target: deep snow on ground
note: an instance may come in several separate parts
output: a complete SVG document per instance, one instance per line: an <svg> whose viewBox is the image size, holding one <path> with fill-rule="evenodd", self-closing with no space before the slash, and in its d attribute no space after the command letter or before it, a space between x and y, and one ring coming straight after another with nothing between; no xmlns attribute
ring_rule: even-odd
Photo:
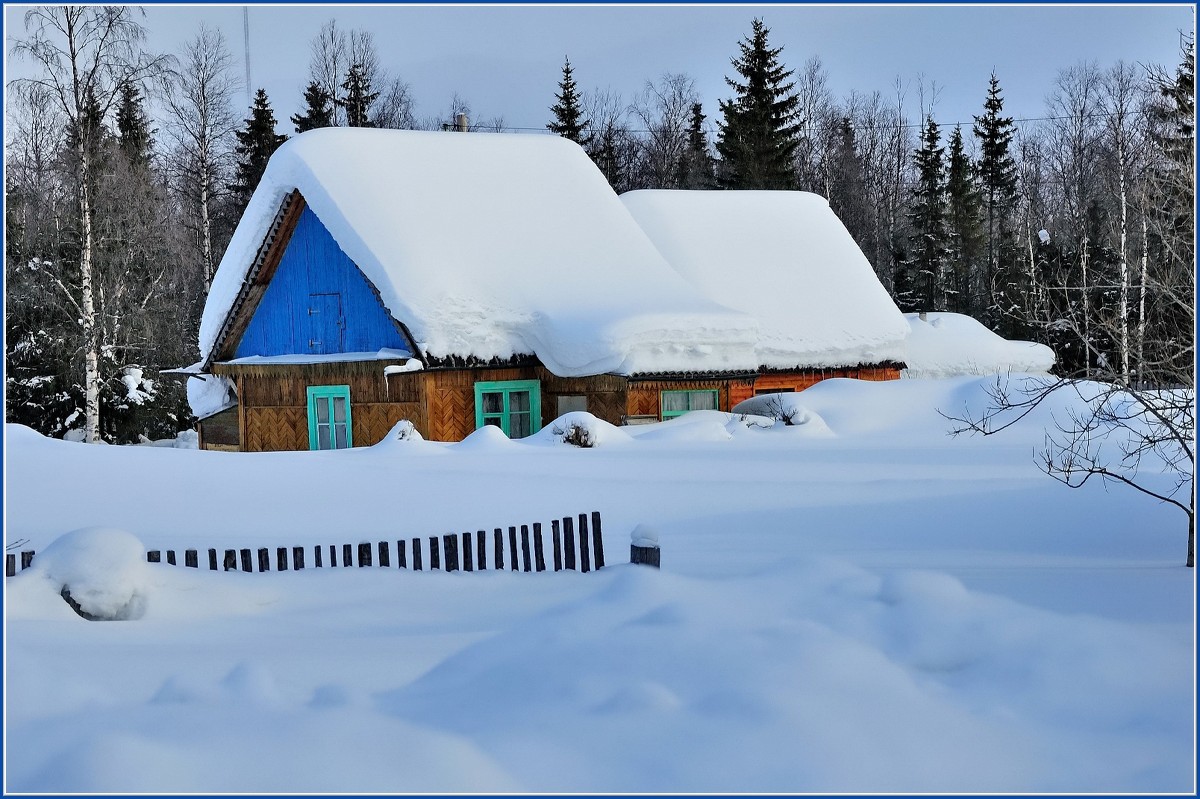
<svg viewBox="0 0 1200 799"><path fill-rule="evenodd" d="M137 572L145 613L137 621L87 622L71 611L41 563L6 582L6 789L10 791L313 791L1193 792L1194 788L1194 574L1183 566L1187 534L1177 511L1099 483L1073 492L1037 472L1032 456L1057 408L1048 406L1001 436L949 437L943 416L986 403L987 377L937 381L828 381L791 398L805 409L803 424L777 425L762 417L701 411L660 425L617 429L580 414L518 442L486 429L455 445L392 437L376 447L329 453L221 453L162 447L98 447L48 440L20 426L6 427L6 537L43 552L66 532L98 526L122 529L151 549L337 544L522 524L596 509L603 513L608 566L591 574L328 569L262 574L220 573L155 563ZM628 565L628 536L640 523L658 532L663 569ZM583 450L560 441L570 424L581 425L597 445Z"/></svg>

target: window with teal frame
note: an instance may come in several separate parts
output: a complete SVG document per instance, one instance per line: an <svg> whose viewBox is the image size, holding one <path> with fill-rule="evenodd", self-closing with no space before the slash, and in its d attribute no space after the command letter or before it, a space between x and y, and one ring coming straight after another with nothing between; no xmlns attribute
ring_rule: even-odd
<svg viewBox="0 0 1200 799"><path fill-rule="evenodd" d="M511 439L521 438L531 435L540 429L541 410L540 401L540 382L535 380L480 382L475 384L476 428L491 425L498 427Z"/></svg>
<svg viewBox="0 0 1200 799"><path fill-rule="evenodd" d="M324 450L348 448L352 446L352 422L350 402L350 391L348 385L333 385L329 386L311 386L307 388L307 407L310 450Z"/></svg>
<svg viewBox="0 0 1200 799"><path fill-rule="evenodd" d="M661 418L665 420L677 417L693 410L716 410L718 406L718 390L671 390L661 392Z"/></svg>

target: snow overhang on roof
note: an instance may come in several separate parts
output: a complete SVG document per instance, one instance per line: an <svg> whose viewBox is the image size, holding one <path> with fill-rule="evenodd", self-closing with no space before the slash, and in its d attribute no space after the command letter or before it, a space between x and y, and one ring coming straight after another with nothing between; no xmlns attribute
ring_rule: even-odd
<svg viewBox="0 0 1200 799"><path fill-rule="evenodd" d="M340 247L377 289L385 308L409 330L423 357L461 356L485 360L531 354L560 376L665 371L746 370L759 365L754 346L759 337L755 320L702 294L669 266L578 144L552 135L466 134L340 128L309 131L286 142L272 157L214 277L200 329L200 349L209 359L258 251L286 196L297 189Z"/></svg>
<svg viewBox="0 0 1200 799"><path fill-rule="evenodd" d="M829 367L905 361L908 325L853 238L822 197L806 192L772 191L685 191L643 190L621 194L621 200L675 270L711 300L754 316L760 325L756 346L760 366L770 368Z"/></svg>

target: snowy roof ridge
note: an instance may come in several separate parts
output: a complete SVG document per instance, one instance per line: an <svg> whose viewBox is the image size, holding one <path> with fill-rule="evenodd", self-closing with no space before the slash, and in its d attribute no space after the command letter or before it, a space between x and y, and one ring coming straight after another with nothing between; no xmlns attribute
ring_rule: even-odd
<svg viewBox="0 0 1200 799"><path fill-rule="evenodd" d="M756 349L761 367L780 369L905 362L908 325L859 247L823 197L804 191L724 191L638 190L621 194L621 199L670 264L685 279L715 301L755 317L760 323Z"/></svg>
<svg viewBox="0 0 1200 799"><path fill-rule="evenodd" d="M286 196L298 190L338 244L378 291L385 308L411 332L423 356L468 356L486 359L533 353L553 372L562 376L608 373L755 369L757 323L751 316L730 309L694 288L669 266L579 146L558 136L530 134L471 134L338 128L310 131L287 141L272 157L216 272L201 324L199 342L204 358L210 358Z"/></svg>

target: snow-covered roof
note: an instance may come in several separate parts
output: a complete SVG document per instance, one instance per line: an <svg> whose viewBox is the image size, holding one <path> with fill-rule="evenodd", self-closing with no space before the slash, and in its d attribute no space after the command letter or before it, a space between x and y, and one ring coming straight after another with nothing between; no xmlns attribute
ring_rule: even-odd
<svg viewBox="0 0 1200 799"><path fill-rule="evenodd" d="M773 368L823 367L905 360L905 339L909 331L902 315L877 278L869 262L824 198L807 192L769 191L685 191L641 190L620 195L623 202L678 273L715 301L754 316L760 324L757 348L760 365Z"/></svg>
<svg viewBox="0 0 1200 799"><path fill-rule="evenodd" d="M907 367L904 373L907 377L937 378L972 375L1002 374L1011 372L1028 373L1047 373L1053 367L1056 357L1052 349L1040 343L1004 339L971 317L950 312L930 312L923 321L918 313L906 314L905 318L911 329L909 337Z"/></svg>
<svg viewBox="0 0 1200 799"><path fill-rule="evenodd" d="M531 352L557 375L754 369L756 321L709 299L670 268L578 144L552 135L472 134L336 128L311 131L289 140L276 151L239 224L215 276L201 323L199 347L208 358L236 301L245 276L287 193L297 189L340 247L377 289L385 308L412 333L422 355L503 358Z"/></svg>

